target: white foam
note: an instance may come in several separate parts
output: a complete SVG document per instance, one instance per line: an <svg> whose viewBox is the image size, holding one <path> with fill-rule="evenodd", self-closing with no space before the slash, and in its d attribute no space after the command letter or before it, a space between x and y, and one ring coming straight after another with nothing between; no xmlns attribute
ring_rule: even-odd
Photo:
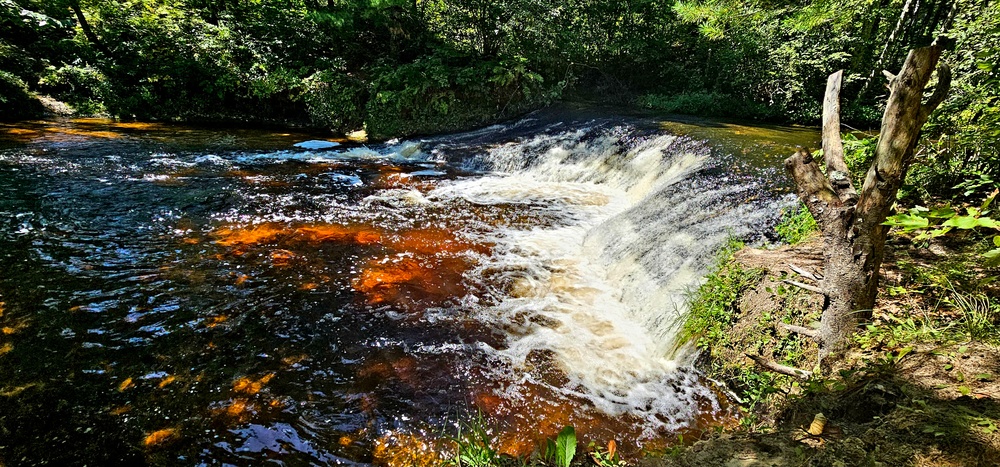
<svg viewBox="0 0 1000 467"><path fill-rule="evenodd" d="M716 402L713 393L698 382L689 368L691 353L674 354L676 335L686 310L686 291L697 285L715 249L728 237L727 228L744 234L760 215L732 200L743 187L691 186L690 177L704 166L706 153L686 150L675 136L665 135L637 138L627 145L621 136L630 130L618 128L594 136L587 128L501 145L466 163L467 167L494 172L490 176L449 182L427 194L428 199L445 203L455 198L478 204L523 204L546 212L554 221L525 229L504 229L487 233L482 240L496 245L493 253L467 275L489 293L485 305L475 305L477 319L509 332L505 348L495 352L513 370L528 373L528 355L537 350L547 351L571 383L555 390L587 399L610 415L632 414L646 417L651 430L680 428L693 419L703 401Z"/></svg>

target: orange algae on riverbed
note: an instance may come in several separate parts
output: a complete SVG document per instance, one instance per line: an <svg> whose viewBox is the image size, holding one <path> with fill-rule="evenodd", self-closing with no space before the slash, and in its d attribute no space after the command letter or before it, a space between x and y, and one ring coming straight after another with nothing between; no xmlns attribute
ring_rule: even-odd
<svg viewBox="0 0 1000 467"><path fill-rule="evenodd" d="M441 457L443 446L418 436L410 434L390 432L376 440L373 452L373 460L375 464L387 467L432 467L442 465L445 460Z"/></svg>
<svg viewBox="0 0 1000 467"><path fill-rule="evenodd" d="M294 235L298 238L311 242L320 242L331 241L350 242L365 245L379 243L382 238L381 233L373 229L356 226L348 226L333 224L314 224L294 229Z"/></svg>
<svg viewBox="0 0 1000 467"><path fill-rule="evenodd" d="M354 290L365 294L369 304L396 304L410 309L419 304L436 304L451 298L464 296L466 292L463 276L469 267L469 262L462 256L468 253L486 253L490 248L486 245L474 243L460 238L448 230L433 228L412 230L382 235L381 240L382 244L398 252L395 256L371 259L352 283Z"/></svg>
<svg viewBox="0 0 1000 467"><path fill-rule="evenodd" d="M218 238L215 243L227 247L235 247L250 246L273 241L283 234L287 234L287 230L280 228L276 225L270 224L265 224L246 228L232 228L228 227L217 230L215 234Z"/></svg>
<svg viewBox="0 0 1000 467"><path fill-rule="evenodd" d="M175 428L166 428L149 433L145 438L143 442L144 446L148 448L155 447L170 442L175 441L179 436L179 431Z"/></svg>
<svg viewBox="0 0 1000 467"><path fill-rule="evenodd" d="M381 304L392 303L406 307L421 303L437 303L451 297L462 297L466 288L461 284L462 274L468 265L462 260L457 258L417 258L405 256L380 260L372 260L351 284L355 290L366 295L369 304Z"/></svg>
<svg viewBox="0 0 1000 467"><path fill-rule="evenodd" d="M362 226L354 226L335 224L309 224L296 226L277 223L265 223L260 225L244 226L228 226L217 229L214 233L216 244L226 247L234 247L234 253L238 255L243 253L250 247L263 244L300 241L308 243L337 242L346 242L364 245L379 243L383 235L377 230Z"/></svg>
<svg viewBox="0 0 1000 467"><path fill-rule="evenodd" d="M259 393L263 387L275 377L275 373L270 373L256 380L248 377L242 377L236 380L233 384L233 391L253 395Z"/></svg>

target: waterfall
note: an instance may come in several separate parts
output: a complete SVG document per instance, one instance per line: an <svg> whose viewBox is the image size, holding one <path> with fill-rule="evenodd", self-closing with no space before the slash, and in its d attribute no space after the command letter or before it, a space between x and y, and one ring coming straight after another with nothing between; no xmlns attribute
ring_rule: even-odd
<svg viewBox="0 0 1000 467"><path fill-rule="evenodd" d="M477 205L522 205L543 215L545 222L525 228L502 228L474 234L495 247L467 276L488 293L476 298L475 317L485 325L500 328L507 333L506 347L495 351L514 372L525 370L533 352L545 351L569 381L557 390L590 400L599 409L611 415L640 415L658 428L678 429L694 417L699 401L714 400L712 392L697 382L690 367L692 351L675 352L689 292L697 287L716 251L729 236L746 237L768 222L777 208L773 201L750 201L760 189L759 182L726 175L705 144L676 136L643 131L631 126L597 125L572 129L547 131L501 143L481 145L458 160L464 168L483 174L447 182L427 194L426 199L443 204L458 198ZM431 142L420 149L426 158L444 160L449 153L448 144Z"/></svg>

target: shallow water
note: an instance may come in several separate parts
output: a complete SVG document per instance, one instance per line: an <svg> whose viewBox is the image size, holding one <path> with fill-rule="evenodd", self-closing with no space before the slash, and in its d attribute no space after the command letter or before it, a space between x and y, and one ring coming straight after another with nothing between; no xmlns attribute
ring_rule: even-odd
<svg viewBox="0 0 1000 467"><path fill-rule="evenodd" d="M331 464L423 465L446 453L455 428L481 415L504 452L525 455L566 424L574 424L584 442L616 440L627 455L658 448L733 420L724 398L691 367L690 349L678 349L674 338L684 311L684 299L728 235L761 239L788 201L780 163L794 144L813 143L819 136L812 130L754 127L550 111L516 122L457 135L364 145L347 141L329 150L304 150L292 146L316 135L98 121L31 122L0 127L0 425L11 433L0 441L0 460L12 465L53 463L254 465L267 461L288 465Z"/></svg>

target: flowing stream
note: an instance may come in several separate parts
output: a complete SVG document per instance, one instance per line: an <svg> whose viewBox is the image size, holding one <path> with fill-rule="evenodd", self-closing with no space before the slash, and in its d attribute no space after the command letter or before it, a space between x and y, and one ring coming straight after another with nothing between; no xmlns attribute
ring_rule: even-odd
<svg viewBox="0 0 1000 467"><path fill-rule="evenodd" d="M695 351L676 342L687 298L728 236L760 240L789 201L780 162L794 143L814 143L815 131L551 111L469 133L366 145L348 141L329 149L295 148L310 135L96 121L34 122L0 127L0 426L9 431L0 443L0 460L11 465L57 463L204 465L254 465L267 461L293 465L430 465L450 448L449 437L472 422L487 426L499 450L525 456L566 425L574 425L584 442L616 440L627 455L654 450L734 420L724 395L692 367Z"/></svg>

